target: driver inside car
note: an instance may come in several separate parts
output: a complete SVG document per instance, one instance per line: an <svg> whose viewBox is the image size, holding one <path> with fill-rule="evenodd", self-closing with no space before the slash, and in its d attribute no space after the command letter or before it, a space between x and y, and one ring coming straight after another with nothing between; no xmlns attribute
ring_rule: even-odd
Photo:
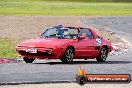
<svg viewBox="0 0 132 88"><path fill-rule="evenodd" d="M65 38L70 39L71 37L69 32L68 31L64 31L64 34Z"/></svg>

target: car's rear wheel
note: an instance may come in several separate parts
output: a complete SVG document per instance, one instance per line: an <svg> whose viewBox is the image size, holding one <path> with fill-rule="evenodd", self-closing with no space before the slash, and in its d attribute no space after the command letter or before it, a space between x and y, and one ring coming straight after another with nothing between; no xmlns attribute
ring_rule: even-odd
<svg viewBox="0 0 132 88"><path fill-rule="evenodd" d="M69 64L73 62L74 54L74 49L72 47L68 47L65 52L62 58L61 59L62 62L66 64Z"/></svg>
<svg viewBox="0 0 132 88"><path fill-rule="evenodd" d="M99 62L105 62L107 57L108 51L109 50L105 47L103 47L100 51L99 56L95 59Z"/></svg>
<svg viewBox="0 0 132 88"><path fill-rule="evenodd" d="M23 57L23 60L27 63L31 63L36 59L34 58L33 58Z"/></svg>

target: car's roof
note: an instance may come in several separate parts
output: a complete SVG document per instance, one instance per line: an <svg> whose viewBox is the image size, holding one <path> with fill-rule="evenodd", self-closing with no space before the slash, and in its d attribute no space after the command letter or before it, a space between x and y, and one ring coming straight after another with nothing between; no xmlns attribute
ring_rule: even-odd
<svg viewBox="0 0 132 88"><path fill-rule="evenodd" d="M65 27L71 28L82 29L87 27L82 27L70 26L66 26Z"/></svg>

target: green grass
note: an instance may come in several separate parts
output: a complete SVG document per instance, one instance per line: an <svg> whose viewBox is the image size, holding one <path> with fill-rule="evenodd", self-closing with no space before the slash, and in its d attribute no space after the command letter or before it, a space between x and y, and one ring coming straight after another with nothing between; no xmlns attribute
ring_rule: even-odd
<svg viewBox="0 0 132 88"><path fill-rule="evenodd" d="M16 57L15 44L11 42L12 41L6 38L0 38L0 58L12 58Z"/></svg>
<svg viewBox="0 0 132 88"><path fill-rule="evenodd" d="M0 3L0 15L62 15L67 16L71 15L80 16L131 16L132 14L132 3L94 3L76 2L57 2L51 1L53 2L48 1L38 0L39 1L33 0L1 0Z"/></svg>
<svg viewBox="0 0 132 88"><path fill-rule="evenodd" d="M12 1L66 1L79 2L132 2L131 0L9 0ZM10 1L8 0L0 0L3 1Z"/></svg>

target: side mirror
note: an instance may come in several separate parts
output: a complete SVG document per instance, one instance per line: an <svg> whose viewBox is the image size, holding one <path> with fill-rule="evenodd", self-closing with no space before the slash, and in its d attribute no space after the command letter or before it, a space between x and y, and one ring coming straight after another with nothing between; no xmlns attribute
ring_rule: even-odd
<svg viewBox="0 0 132 88"><path fill-rule="evenodd" d="M87 37L83 36L79 36L79 39L85 39Z"/></svg>

